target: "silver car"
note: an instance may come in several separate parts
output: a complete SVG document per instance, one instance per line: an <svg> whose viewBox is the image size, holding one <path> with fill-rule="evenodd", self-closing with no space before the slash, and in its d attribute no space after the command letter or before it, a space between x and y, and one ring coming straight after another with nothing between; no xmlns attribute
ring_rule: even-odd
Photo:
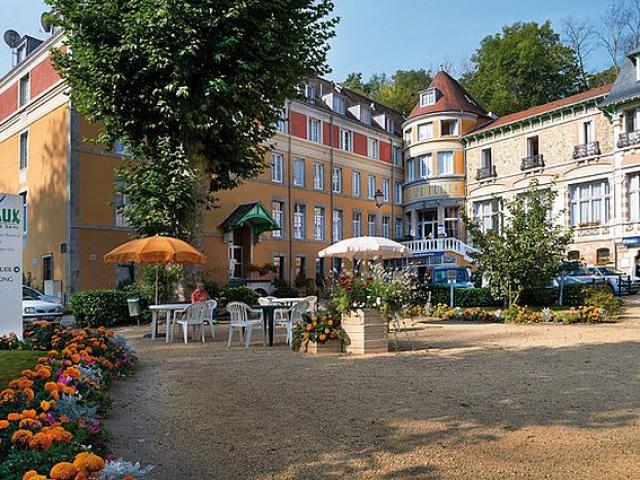
<svg viewBox="0 0 640 480"><path fill-rule="evenodd" d="M63 315L63 308L59 299L55 297L45 295L30 287L23 286L23 299L22 303L23 311L23 320L28 322L45 320L57 322L61 320Z"/></svg>

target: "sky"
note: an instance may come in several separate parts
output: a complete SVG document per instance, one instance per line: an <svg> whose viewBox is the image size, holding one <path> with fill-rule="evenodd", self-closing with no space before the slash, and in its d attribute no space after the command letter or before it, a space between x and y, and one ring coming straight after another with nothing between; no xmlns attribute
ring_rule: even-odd
<svg viewBox="0 0 640 480"><path fill-rule="evenodd" d="M550 18L557 31L561 31L561 20L571 16L596 20L601 16L607 0L457 0L451 3L440 0L335 0L335 14L341 18L336 37L332 41L328 62L333 71L326 77L338 81L344 79L349 72L363 72L365 79L372 73L392 73L399 69L436 68L442 63L461 65L467 60L485 36L499 32L503 25L519 21L544 21ZM42 38L46 36L40 31L40 16L45 7L43 0L0 0L0 35L10 28L22 33ZM12 63L8 47L0 40L0 76L7 72ZM606 55L601 49L592 53L589 64L594 70L608 67Z"/></svg>

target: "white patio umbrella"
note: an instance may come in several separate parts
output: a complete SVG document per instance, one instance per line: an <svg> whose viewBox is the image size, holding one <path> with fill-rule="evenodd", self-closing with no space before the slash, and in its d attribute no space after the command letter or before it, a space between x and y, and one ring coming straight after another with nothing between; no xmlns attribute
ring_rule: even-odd
<svg viewBox="0 0 640 480"><path fill-rule="evenodd" d="M361 260L365 260L377 258L382 259L390 259L401 258L409 255L410 251L407 247L399 243L383 237L365 236L341 240L320 251L317 255L321 258L328 257L334 257Z"/></svg>

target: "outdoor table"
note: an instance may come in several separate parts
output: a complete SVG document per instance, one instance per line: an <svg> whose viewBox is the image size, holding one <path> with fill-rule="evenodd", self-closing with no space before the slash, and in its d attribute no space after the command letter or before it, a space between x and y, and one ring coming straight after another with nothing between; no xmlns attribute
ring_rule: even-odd
<svg viewBox="0 0 640 480"><path fill-rule="evenodd" d="M274 319L274 315L276 310L282 308L282 304L270 303L272 304L261 305L257 305L252 308L263 310L263 320L265 329L268 333L269 339L269 346L273 346Z"/></svg>
<svg viewBox="0 0 640 480"><path fill-rule="evenodd" d="M286 298L277 298L271 299L272 302L280 305L281 306L285 306L290 307L305 300L305 298L293 297L288 297Z"/></svg>
<svg viewBox="0 0 640 480"><path fill-rule="evenodd" d="M183 312L190 304L180 303L182 304L170 304L152 305L148 308L152 311L152 324L151 339L153 340L156 338L158 325L158 316L159 312L164 312L166 316L166 322L165 340L168 344L170 340L170 334L172 326L172 322L177 314Z"/></svg>

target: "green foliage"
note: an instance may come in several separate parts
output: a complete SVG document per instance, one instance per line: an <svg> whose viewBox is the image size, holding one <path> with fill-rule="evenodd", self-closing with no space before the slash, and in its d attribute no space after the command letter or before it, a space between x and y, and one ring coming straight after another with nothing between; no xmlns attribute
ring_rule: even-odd
<svg viewBox="0 0 640 480"><path fill-rule="evenodd" d="M283 285L276 288L273 292L273 296L280 298L292 298L298 296L298 291L294 288L287 285Z"/></svg>
<svg viewBox="0 0 640 480"><path fill-rule="evenodd" d="M588 84L589 88L595 88L609 84L613 83L616 79L618 72L617 67L613 66L609 68L593 74L588 75Z"/></svg>
<svg viewBox="0 0 640 480"><path fill-rule="evenodd" d="M577 307L585 304L586 298L591 286L579 284L571 284L567 285L564 285L563 292L563 305L573 307Z"/></svg>
<svg viewBox="0 0 640 480"><path fill-rule="evenodd" d="M118 289L124 293L127 299L138 298L140 306L140 322L150 322L152 315L149 306L155 304L155 291L154 286L148 282L142 282L144 283L137 282L119 287Z"/></svg>
<svg viewBox="0 0 640 480"><path fill-rule="evenodd" d="M305 313L302 317L302 322L294 326L292 346L293 350L297 351L308 342L314 342L322 344L328 341L341 341L345 333L341 326L341 315L334 309L330 308L328 309L320 309L315 313Z"/></svg>
<svg viewBox="0 0 640 480"><path fill-rule="evenodd" d="M537 306L551 306L557 303L558 293L558 288L539 287L537 288L527 288L522 291L519 301L522 305Z"/></svg>
<svg viewBox="0 0 640 480"><path fill-rule="evenodd" d="M228 287L221 289L220 294L225 299L227 303L234 302L241 302L251 306L256 304L258 296L252 289L244 286L239 286L237 287Z"/></svg>
<svg viewBox="0 0 640 480"><path fill-rule="evenodd" d="M257 0L164 0L125 2L94 0L46 0L54 11L53 22L65 30L68 50L54 52L54 64L69 86L73 104L89 121L104 126L100 140L109 145L121 140L128 147L133 157L147 160L122 172L133 205L126 210L140 233L170 233L200 243L204 212L211 200L211 192L232 188L260 172L284 103L298 94L297 87L307 78L327 71L326 56L337 19L327 17L333 9L332 0L283 0L276 2Z"/></svg>
<svg viewBox="0 0 640 480"><path fill-rule="evenodd" d="M75 317L79 325L96 327L99 326L110 326L115 324L127 322L129 318L126 293L120 290L91 290L72 294L70 301L70 310Z"/></svg>
<svg viewBox="0 0 640 480"><path fill-rule="evenodd" d="M418 97L419 91L424 89L431 83L432 77L429 71L422 69L415 70L398 70L390 78L385 74L373 74L368 81L363 82L361 73L350 73L342 83L342 85L369 97L402 113L408 115L418 102Z"/></svg>
<svg viewBox="0 0 640 480"><path fill-rule="evenodd" d="M555 33L549 21L540 25L534 22L526 23L519 22L504 26L501 33L485 37L471 59L474 65L473 70L462 77L462 84L477 101L487 109L499 115L503 115L522 110L573 94L578 92L580 72L575 51L561 42L559 35Z"/></svg>
<svg viewBox="0 0 640 480"><path fill-rule="evenodd" d="M0 352L0 390L4 389L8 384L12 380L19 377L21 371L33 367L39 357L42 356L42 352L28 350L16 351L17 347L11 349L12 351L4 351Z"/></svg>
<svg viewBox="0 0 640 480"><path fill-rule="evenodd" d="M34 468L38 468L41 472L49 472L53 465L65 461L72 461L78 448L77 444L63 444L55 444L46 451L32 450L15 450L7 455L5 459L0 464L0 477L4 480L22 480L24 473Z"/></svg>
<svg viewBox="0 0 640 480"><path fill-rule="evenodd" d="M503 304L502 300L493 296L491 289L479 287L470 289L456 288L454 292L454 306L465 307L484 307L499 306ZM429 297L429 291L431 294L430 299L431 305L443 304L448 305L450 301L450 288L443 285L436 285L425 283L418 284L417 294L412 303L415 305L425 305Z"/></svg>
<svg viewBox="0 0 640 480"><path fill-rule="evenodd" d="M526 193L518 196L504 206L506 214L498 231L491 230L484 233L475 221L464 216L465 224L477 250L472 255L473 260L479 267L480 273L488 277L491 290L494 297L507 299L509 304L517 303L525 289L546 287L551 283L559 269L560 262L572 238L572 230L567 230L549 214L557 193L551 190L541 189L535 181L530 186Z"/></svg>
<svg viewBox="0 0 640 480"><path fill-rule="evenodd" d="M609 289L603 288L596 288L590 287L586 289L584 305L601 308L607 320L613 320L620 312L623 304L622 300L616 297Z"/></svg>

